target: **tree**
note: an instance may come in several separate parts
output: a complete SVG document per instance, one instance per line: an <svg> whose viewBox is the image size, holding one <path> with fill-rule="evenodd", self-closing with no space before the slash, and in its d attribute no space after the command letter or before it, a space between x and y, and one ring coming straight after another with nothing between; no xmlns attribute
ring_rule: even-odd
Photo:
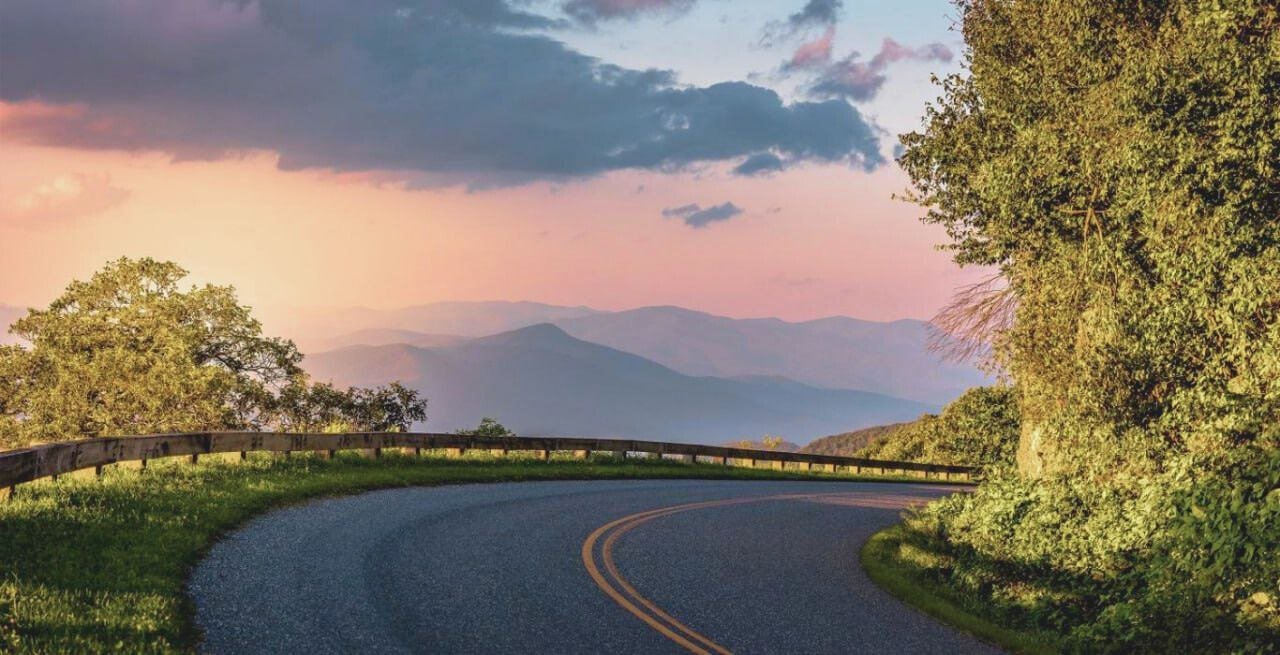
<svg viewBox="0 0 1280 655"><path fill-rule="evenodd" d="M939 415L927 414L913 422L901 425L875 440L856 454L860 457L954 465L991 467L1013 463L1019 436L1019 415L1014 388L1006 386L974 387L947 405Z"/></svg>
<svg viewBox="0 0 1280 655"><path fill-rule="evenodd" d="M417 391L405 387L398 382L374 388L351 387L343 391L327 383L310 383L303 377L298 377L280 391L275 403L273 427L285 431L303 432L370 431L408 431L413 423L425 421L427 401L419 398Z"/></svg>
<svg viewBox="0 0 1280 655"><path fill-rule="evenodd" d="M784 442L783 437L766 435L762 437L761 442L763 449L768 450L775 450Z"/></svg>
<svg viewBox="0 0 1280 655"><path fill-rule="evenodd" d="M1270 0L1113 2L965 0L959 3L968 50L968 72L944 80L944 97L927 112L925 130L903 136L902 165L913 181L912 198L927 210L924 220L947 228L956 262L996 267L1013 296L972 315L995 317L994 356L1018 383L1023 420L1018 459L1022 472L1033 477L1056 471L1104 471L1123 461L1154 469L1177 452L1209 457L1242 444L1280 445L1280 114L1280 6Z"/></svg>
<svg viewBox="0 0 1280 655"><path fill-rule="evenodd" d="M0 347L0 444L15 445L31 441L163 432L272 428L294 431L343 430L375 431L408 430L414 422L426 421L426 400L396 382L376 388L338 389L328 384L310 384L299 365L303 357L289 340L264 336L249 308L239 304L231 287L208 285L181 291L178 283L188 272L172 262L123 258L109 263L86 282L75 281L46 310L34 310L13 325L12 331L31 345Z"/></svg>
<svg viewBox="0 0 1280 655"><path fill-rule="evenodd" d="M477 427L469 430L460 430L455 433L459 435L489 437L515 437L518 435L494 419L489 417L483 417Z"/></svg>
<svg viewBox="0 0 1280 655"><path fill-rule="evenodd" d="M291 341L263 336L261 326L236 299L232 288L208 285L181 292L177 284L188 272L173 263L123 258L110 263L85 282L75 281L46 310L33 310L13 325L12 332L30 342L30 348L10 347L0 350L0 405L12 434L9 441L46 440L156 432L238 428L258 426L270 404L271 391L300 374L301 356Z"/></svg>

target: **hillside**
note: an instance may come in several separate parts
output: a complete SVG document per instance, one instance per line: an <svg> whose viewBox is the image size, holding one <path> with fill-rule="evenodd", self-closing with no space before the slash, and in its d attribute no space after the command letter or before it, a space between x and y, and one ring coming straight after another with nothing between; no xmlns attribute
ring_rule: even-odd
<svg viewBox="0 0 1280 655"><path fill-rule="evenodd" d="M430 398L428 429L441 432L475 426L483 416L493 416L523 435L609 435L706 443L740 439L747 435L776 434L799 442L850 425L872 425L911 418L932 408L926 404L868 392L819 388L776 378L730 379L688 376L638 356L574 338L556 326L543 324L442 347L421 348L403 344L352 347L308 357L304 364L317 379L333 381L341 385L375 385L398 379Z"/></svg>
<svg viewBox="0 0 1280 655"><path fill-rule="evenodd" d="M486 336L545 322L555 324L576 338L635 354L687 375L720 377L781 376L812 386L864 390L941 405L970 387L986 383L986 378L972 366L946 364L927 349L928 323L916 320L881 322L835 317L793 323L774 318L736 319L668 306L605 313L585 307L565 307L526 302L447 302L390 310L350 309L274 311L266 309L268 331L293 338L305 352L316 353L352 345L381 345L400 342L427 347L448 344L420 341L423 335Z"/></svg>
<svg viewBox="0 0 1280 655"><path fill-rule="evenodd" d="M401 343L426 348L453 345L468 339L460 335L426 333L403 329L379 328L371 328L355 331L317 342L315 349L318 352L333 350L354 346L375 346Z"/></svg>
<svg viewBox="0 0 1280 655"><path fill-rule="evenodd" d="M531 302L484 301L480 302L440 302L388 310L364 308L308 308L266 307L259 310L268 332L287 336L295 341L305 353L321 352L332 348L332 340L340 336L367 331L403 330L418 333L475 337L491 335L540 323L589 315L597 311L586 307L557 306Z"/></svg>
<svg viewBox="0 0 1280 655"><path fill-rule="evenodd" d="M916 320L878 322L838 317L795 323L774 318L733 319L675 307L650 307L621 312L596 314L554 321L573 336L640 355L688 375L722 376L775 375L822 387L862 389L941 405L967 388L984 383L984 376L974 368L943 363L927 349L928 323Z"/></svg>
<svg viewBox="0 0 1280 655"><path fill-rule="evenodd" d="M874 442L895 432L900 428L912 424L908 422L903 422L869 427L816 439L799 450L804 453L815 454L849 456L858 456L858 452Z"/></svg>

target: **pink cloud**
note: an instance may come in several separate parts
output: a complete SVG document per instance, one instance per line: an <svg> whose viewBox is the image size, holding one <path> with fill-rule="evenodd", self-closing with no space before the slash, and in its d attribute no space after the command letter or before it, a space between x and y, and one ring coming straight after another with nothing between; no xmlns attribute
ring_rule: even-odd
<svg viewBox="0 0 1280 655"><path fill-rule="evenodd" d="M108 175L92 175L76 173L70 173L57 176L6 202L0 212L0 218L42 224L73 219L100 213L118 205L129 197L129 191L113 186Z"/></svg>
<svg viewBox="0 0 1280 655"><path fill-rule="evenodd" d="M834 27L828 27L823 35L814 40L801 44L784 67L788 70L814 68L826 65L831 60L832 46L834 34Z"/></svg>

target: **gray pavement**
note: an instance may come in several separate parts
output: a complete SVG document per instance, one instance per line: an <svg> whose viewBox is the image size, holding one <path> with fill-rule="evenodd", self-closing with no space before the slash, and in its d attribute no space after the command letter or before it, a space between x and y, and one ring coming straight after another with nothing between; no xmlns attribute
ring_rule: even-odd
<svg viewBox="0 0 1280 655"><path fill-rule="evenodd" d="M903 500L943 496L953 489L928 485L824 482L643 480L541 482L395 489L309 503L268 513L220 540L194 572L189 587L204 634L203 651L213 653L684 653L684 649L619 606L589 578L581 557L582 541L600 525L637 512L697 501L790 494L823 494L822 498L773 500L698 509L653 519L620 536L613 553L618 569L635 589L676 619L735 653L989 653L997 650L906 607L870 582L857 564L857 549L871 533L897 520Z"/></svg>

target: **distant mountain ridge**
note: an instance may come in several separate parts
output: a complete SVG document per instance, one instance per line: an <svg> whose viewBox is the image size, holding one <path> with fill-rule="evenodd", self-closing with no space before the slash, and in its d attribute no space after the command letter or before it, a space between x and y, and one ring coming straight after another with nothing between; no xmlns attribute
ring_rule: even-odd
<svg viewBox="0 0 1280 655"><path fill-rule="evenodd" d="M354 346L308 357L303 364L314 377L344 385L382 384L397 379L430 398L428 429L442 432L474 426L482 416L494 416L520 434L614 436L705 443L712 443L775 434L800 442L841 429L908 419L935 408L922 403L862 391L822 389L787 380L739 380L685 375L639 356L575 338L551 323L538 325L428 349L408 345Z"/></svg>
<svg viewBox="0 0 1280 655"><path fill-rule="evenodd" d="M729 378L780 376L812 386L870 391L932 404L944 404L968 388L989 382L975 367L946 363L928 350L929 324L912 318L889 322L868 321L844 317L830 317L794 323L774 318L736 319L670 306L649 307L608 313L585 307L563 307L533 303L484 302L478 303L450 302L389 311L357 310L349 322L337 315L297 314L292 319L311 326L331 326L318 337L306 337L307 330L287 331L268 326L272 333L294 337L306 353L333 349L335 342L350 345L367 342L344 332L409 330L402 341L415 344L416 335L484 336L539 323L552 323L576 338L635 354L687 375Z"/></svg>
<svg viewBox="0 0 1280 655"><path fill-rule="evenodd" d="M789 322L774 318L734 319L676 307L648 307L619 312L599 313L554 321L571 336L634 353L688 374L727 377L779 375L802 383L824 387L865 390L932 403L945 403L968 388L983 383L986 377L972 367L946 363L928 350L929 323L910 319L879 323L844 317L831 317L802 322Z"/></svg>

